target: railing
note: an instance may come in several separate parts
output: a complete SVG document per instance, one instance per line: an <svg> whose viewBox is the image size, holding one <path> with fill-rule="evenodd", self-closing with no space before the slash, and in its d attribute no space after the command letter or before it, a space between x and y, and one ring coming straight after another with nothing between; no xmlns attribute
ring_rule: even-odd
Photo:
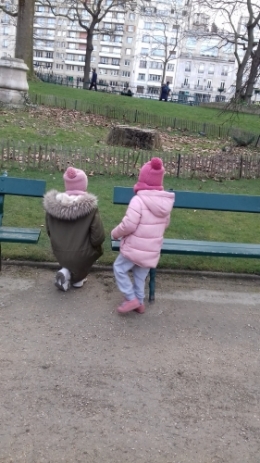
<svg viewBox="0 0 260 463"><path fill-rule="evenodd" d="M138 152L118 147L81 148L41 145L31 145L27 147L20 143L14 143L2 140L0 144L0 169L5 170L15 167L23 170L32 168L52 172L65 170L69 164L79 168L89 173L95 174L126 175L138 175L139 168L153 156L155 152L138 150ZM223 153L214 155L210 154L182 154L178 152L165 153L156 151L156 155L162 158L167 174L172 177L189 178L223 178L227 179L254 178L260 178L260 156L257 152L249 155Z"/></svg>

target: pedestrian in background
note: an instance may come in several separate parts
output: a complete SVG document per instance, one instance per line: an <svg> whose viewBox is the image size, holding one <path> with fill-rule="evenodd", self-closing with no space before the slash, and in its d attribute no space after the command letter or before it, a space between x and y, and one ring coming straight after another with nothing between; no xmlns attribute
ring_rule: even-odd
<svg viewBox="0 0 260 463"><path fill-rule="evenodd" d="M168 97L171 91L169 85L169 81L167 81L167 83L162 85L160 99L159 97L159 101L162 101L163 100L167 102L168 101Z"/></svg>
<svg viewBox="0 0 260 463"><path fill-rule="evenodd" d="M97 90L97 75L95 67L94 69L93 67L92 74L89 90L91 90L94 86L96 92Z"/></svg>

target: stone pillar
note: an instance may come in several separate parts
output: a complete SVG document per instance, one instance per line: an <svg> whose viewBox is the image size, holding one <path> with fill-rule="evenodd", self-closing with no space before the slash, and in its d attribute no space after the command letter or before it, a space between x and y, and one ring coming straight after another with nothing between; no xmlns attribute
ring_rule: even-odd
<svg viewBox="0 0 260 463"><path fill-rule="evenodd" d="M7 106L21 106L25 104L25 97L27 94L29 88L27 80L27 71L29 70L27 66L22 59L3 57L0 60L0 103Z"/></svg>

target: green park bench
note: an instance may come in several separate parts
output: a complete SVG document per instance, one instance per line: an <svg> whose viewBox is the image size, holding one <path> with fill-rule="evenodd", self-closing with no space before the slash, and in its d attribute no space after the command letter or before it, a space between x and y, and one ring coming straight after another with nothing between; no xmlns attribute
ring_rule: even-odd
<svg viewBox="0 0 260 463"><path fill-rule="evenodd" d="M17 178L5 176L1 176L0 179L0 271L1 269L1 243L21 243L36 244L40 238L41 229L35 228L30 228L8 227L2 226L2 222L4 213L4 200L6 195L12 195L32 197L43 197L47 183L43 180L34 180L21 178Z"/></svg>
<svg viewBox="0 0 260 463"><path fill-rule="evenodd" d="M180 191L170 190L175 192L175 201L174 208L199 210L220 211L251 213L260 213L260 196L239 195L197 192L187 191ZM164 238L161 252L163 254L178 254L199 256L226 257L233 257L256 258L260 258L260 244L233 243L176 239L172 239ZM114 187L113 204L128 205L134 194L133 189L129 187ZM150 269L149 294L149 301L152 302L155 298L155 285L156 269ZM113 251L119 251L120 245L120 240L111 240L111 246Z"/></svg>

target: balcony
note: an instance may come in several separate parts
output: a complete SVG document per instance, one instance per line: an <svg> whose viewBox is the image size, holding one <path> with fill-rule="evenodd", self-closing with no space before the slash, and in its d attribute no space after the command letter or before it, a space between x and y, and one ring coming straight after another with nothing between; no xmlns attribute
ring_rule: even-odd
<svg viewBox="0 0 260 463"><path fill-rule="evenodd" d="M190 84L181 84L181 88L188 89L190 88Z"/></svg>

